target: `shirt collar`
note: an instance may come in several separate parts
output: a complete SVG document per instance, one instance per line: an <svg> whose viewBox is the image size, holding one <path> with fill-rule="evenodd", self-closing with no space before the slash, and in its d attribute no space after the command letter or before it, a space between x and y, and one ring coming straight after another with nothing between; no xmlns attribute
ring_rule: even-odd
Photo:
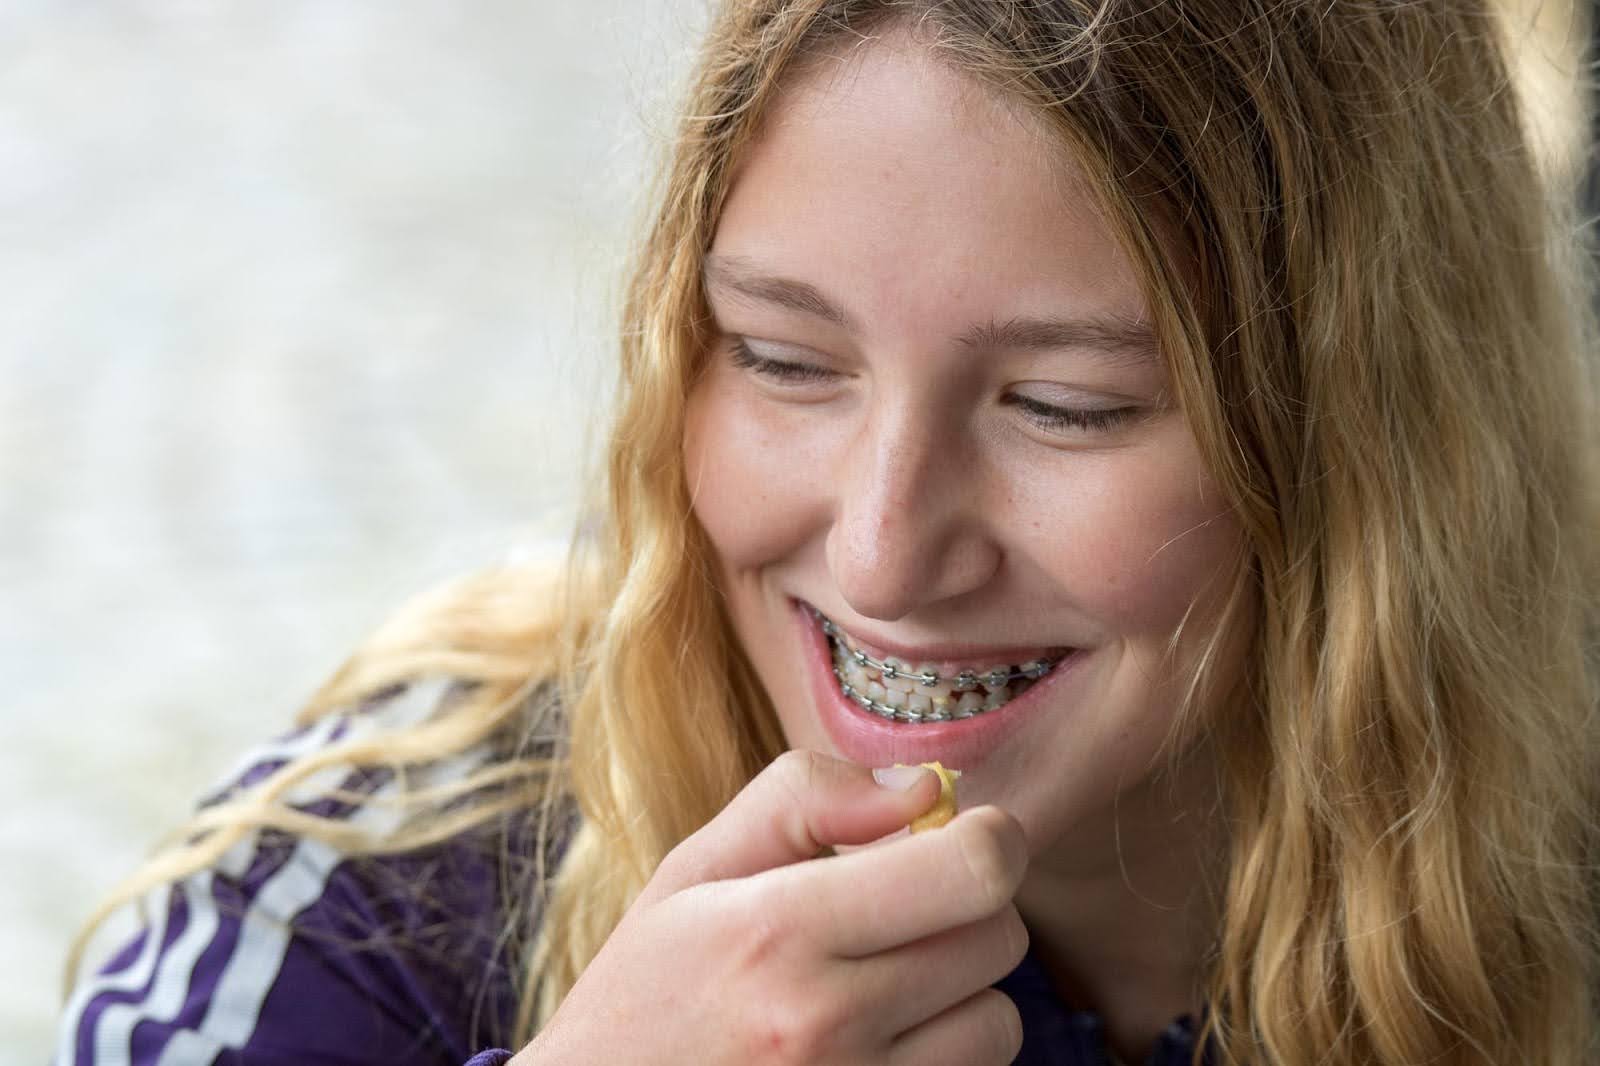
<svg viewBox="0 0 1600 1066"><path fill-rule="evenodd" d="M1013 999L1021 1016L1024 1034L1023 1048L1012 1066L1115 1066L1105 1041L1103 1021L1094 1012L1069 1008L1059 997L1040 959L1030 950L1019 965L993 986ZM1197 1028L1193 1016L1185 1013L1166 1026L1144 1066L1189 1066Z"/></svg>

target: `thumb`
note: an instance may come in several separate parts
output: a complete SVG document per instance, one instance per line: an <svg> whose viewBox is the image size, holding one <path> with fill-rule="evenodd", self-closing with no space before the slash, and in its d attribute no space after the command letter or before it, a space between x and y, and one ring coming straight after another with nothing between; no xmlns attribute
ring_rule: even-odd
<svg viewBox="0 0 1600 1066"><path fill-rule="evenodd" d="M869 843L906 826L913 818L931 808L941 791L938 775L922 767L885 768L875 771L829 755L807 751L789 751L778 757L747 784L719 814L667 855L645 894L659 897L700 883L749 876L772 868L811 859L825 846Z"/></svg>

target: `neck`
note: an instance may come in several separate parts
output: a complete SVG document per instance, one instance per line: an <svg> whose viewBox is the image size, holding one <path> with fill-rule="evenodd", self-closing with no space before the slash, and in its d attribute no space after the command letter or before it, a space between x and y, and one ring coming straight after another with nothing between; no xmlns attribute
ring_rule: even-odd
<svg viewBox="0 0 1600 1066"><path fill-rule="evenodd" d="M1186 1013L1198 1016L1203 1000L1203 962L1216 936L1215 878L1220 877L1225 850L1208 761L1186 758L1179 779L1164 777L1119 796L1115 814L1084 824L1035 861L1017 897L1017 906L1031 932L1033 950L1070 1006L1095 1011L1103 1021L1109 1047L1124 1061L1141 1062L1173 1019Z"/></svg>

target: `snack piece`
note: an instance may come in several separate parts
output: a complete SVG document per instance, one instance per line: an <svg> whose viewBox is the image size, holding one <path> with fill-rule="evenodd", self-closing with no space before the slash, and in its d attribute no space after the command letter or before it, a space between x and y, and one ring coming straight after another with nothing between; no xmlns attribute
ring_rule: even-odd
<svg viewBox="0 0 1600 1066"><path fill-rule="evenodd" d="M914 819L910 824L910 830L914 833L943 826L954 818L958 809L954 781L962 775L960 771L945 768L940 762L919 764L934 771L940 778L940 792L938 800L930 810Z"/></svg>

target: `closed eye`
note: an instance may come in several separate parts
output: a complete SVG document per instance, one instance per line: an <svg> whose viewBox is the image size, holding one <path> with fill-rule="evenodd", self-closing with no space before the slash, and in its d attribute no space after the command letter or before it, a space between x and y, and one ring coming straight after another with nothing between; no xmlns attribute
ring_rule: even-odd
<svg viewBox="0 0 1600 1066"><path fill-rule="evenodd" d="M838 376L836 372L828 368L806 363L775 359L755 354L742 338L731 338L730 356L733 365L774 381L786 384L804 384L831 380Z"/></svg>
<svg viewBox="0 0 1600 1066"><path fill-rule="evenodd" d="M1040 428L1052 432L1060 432L1070 429L1093 431L1103 431L1128 422L1141 412L1138 407L1104 408L1067 408L1043 403L1030 397L1012 394L1005 401L1023 412L1026 418Z"/></svg>
<svg viewBox="0 0 1600 1066"><path fill-rule="evenodd" d="M1101 408L1074 408L1047 404L1026 395L1010 394L1002 401L1019 409L1027 420L1046 432L1064 434L1070 431L1091 432L1107 431L1132 420L1142 413L1139 407ZM799 387L834 381L841 376L838 371L811 363L769 357L755 353L743 337L729 336L729 359L732 365L780 386Z"/></svg>

